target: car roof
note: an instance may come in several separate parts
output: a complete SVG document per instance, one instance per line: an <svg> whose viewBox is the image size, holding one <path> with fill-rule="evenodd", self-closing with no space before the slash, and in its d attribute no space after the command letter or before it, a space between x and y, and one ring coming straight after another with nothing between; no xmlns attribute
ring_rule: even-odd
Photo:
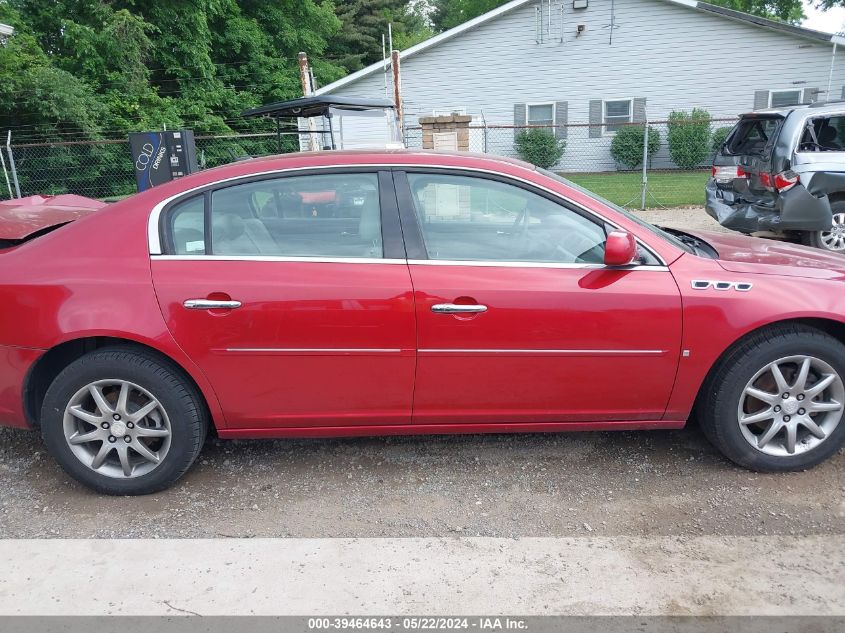
<svg viewBox="0 0 845 633"><path fill-rule="evenodd" d="M798 104L774 108L769 108L757 110L743 114L742 117L747 117L763 115L779 115L785 117L794 112L800 111L805 113L811 110L814 114L825 115L823 114L845 112L845 101L839 100L834 101L818 102L807 104Z"/></svg>
<svg viewBox="0 0 845 633"><path fill-rule="evenodd" d="M268 162L288 159L292 160L313 158L318 159L335 160L342 163L343 157L357 158L356 162L380 162L401 163L403 158L424 156L437 157L449 157L473 159L522 167L532 170L536 169L534 165L519 159L482 153L438 150L402 149L372 149L311 151L272 155L248 159L253 163ZM370 157L372 161L365 161Z"/></svg>

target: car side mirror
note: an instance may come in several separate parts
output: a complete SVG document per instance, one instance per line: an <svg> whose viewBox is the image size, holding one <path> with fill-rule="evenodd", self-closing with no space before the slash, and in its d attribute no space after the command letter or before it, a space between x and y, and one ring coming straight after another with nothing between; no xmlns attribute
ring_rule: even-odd
<svg viewBox="0 0 845 633"><path fill-rule="evenodd" d="M604 262L606 266L624 266L633 263L637 256L637 246L633 235L627 231L621 230L614 230L608 234L605 246Z"/></svg>

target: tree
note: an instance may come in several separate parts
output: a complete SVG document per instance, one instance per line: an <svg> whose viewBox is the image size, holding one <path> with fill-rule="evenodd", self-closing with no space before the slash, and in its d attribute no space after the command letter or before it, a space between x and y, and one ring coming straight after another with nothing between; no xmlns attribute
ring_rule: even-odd
<svg viewBox="0 0 845 633"><path fill-rule="evenodd" d="M431 20L436 31L443 31L454 27L505 4L509 0L432 0L433 10L431 14Z"/></svg>
<svg viewBox="0 0 845 633"><path fill-rule="evenodd" d="M349 73L382 59L382 35L387 36L389 25L392 25L394 48L401 50L429 37L433 34L418 3L412 3L407 0L334 0L335 12L342 25L340 30L332 39L328 51Z"/></svg>
<svg viewBox="0 0 845 633"><path fill-rule="evenodd" d="M707 0L711 3L754 15L793 24L800 24L805 17L802 0ZM823 0L829 2L834 0Z"/></svg>

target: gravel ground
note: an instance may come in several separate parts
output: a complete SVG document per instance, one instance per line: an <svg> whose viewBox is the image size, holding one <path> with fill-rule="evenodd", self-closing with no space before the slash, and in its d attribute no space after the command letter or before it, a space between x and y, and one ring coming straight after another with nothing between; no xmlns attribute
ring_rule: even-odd
<svg viewBox="0 0 845 633"><path fill-rule="evenodd" d="M643 219L653 224L673 228L691 230L708 230L724 232L730 232L707 214L703 207L685 207L683 208L661 208L649 209L642 211L635 209L634 213Z"/></svg>
<svg viewBox="0 0 845 633"><path fill-rule="evenodd" d="M525 536L820 535L845 533L845 460L841 454L810 472L782 475L762 475L744 471L723 460L692 425L682 431L468 436L224 442L210 439L195 466L179 484L167 492L143 498L113 498L94 495L68 478L46 453L37 433L0 428L0 537L320 537ZM650 210L641 216L656 223L689 228L720 228L700 209Z"/></svg>
<svg viewBox="0 0 845 633"><path fill-rule="evenodd" d="M260 441L209 441L191 472L170 491L143 498L101 497L72 482L46 454L37 433L0 429L0 537L322 537L499 536L796 535L845 533L845 460L841 454L810 472L785 475L761 475L742 470L723 460L694 426L678 431Z"/></svg>

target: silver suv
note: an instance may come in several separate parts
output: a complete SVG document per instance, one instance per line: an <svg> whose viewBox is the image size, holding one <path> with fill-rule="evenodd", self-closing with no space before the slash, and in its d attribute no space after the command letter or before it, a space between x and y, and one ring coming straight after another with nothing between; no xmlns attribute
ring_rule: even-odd
<svg viewBox="0 0 845 633"><path fill-rule="evenodd" d="M706 211L725 227L745 233L764 231L800 238L806 244L831 251L845 252L845 102L830 102L763 110L742 115L714 159L712 175L706 187Z"/></svg>

